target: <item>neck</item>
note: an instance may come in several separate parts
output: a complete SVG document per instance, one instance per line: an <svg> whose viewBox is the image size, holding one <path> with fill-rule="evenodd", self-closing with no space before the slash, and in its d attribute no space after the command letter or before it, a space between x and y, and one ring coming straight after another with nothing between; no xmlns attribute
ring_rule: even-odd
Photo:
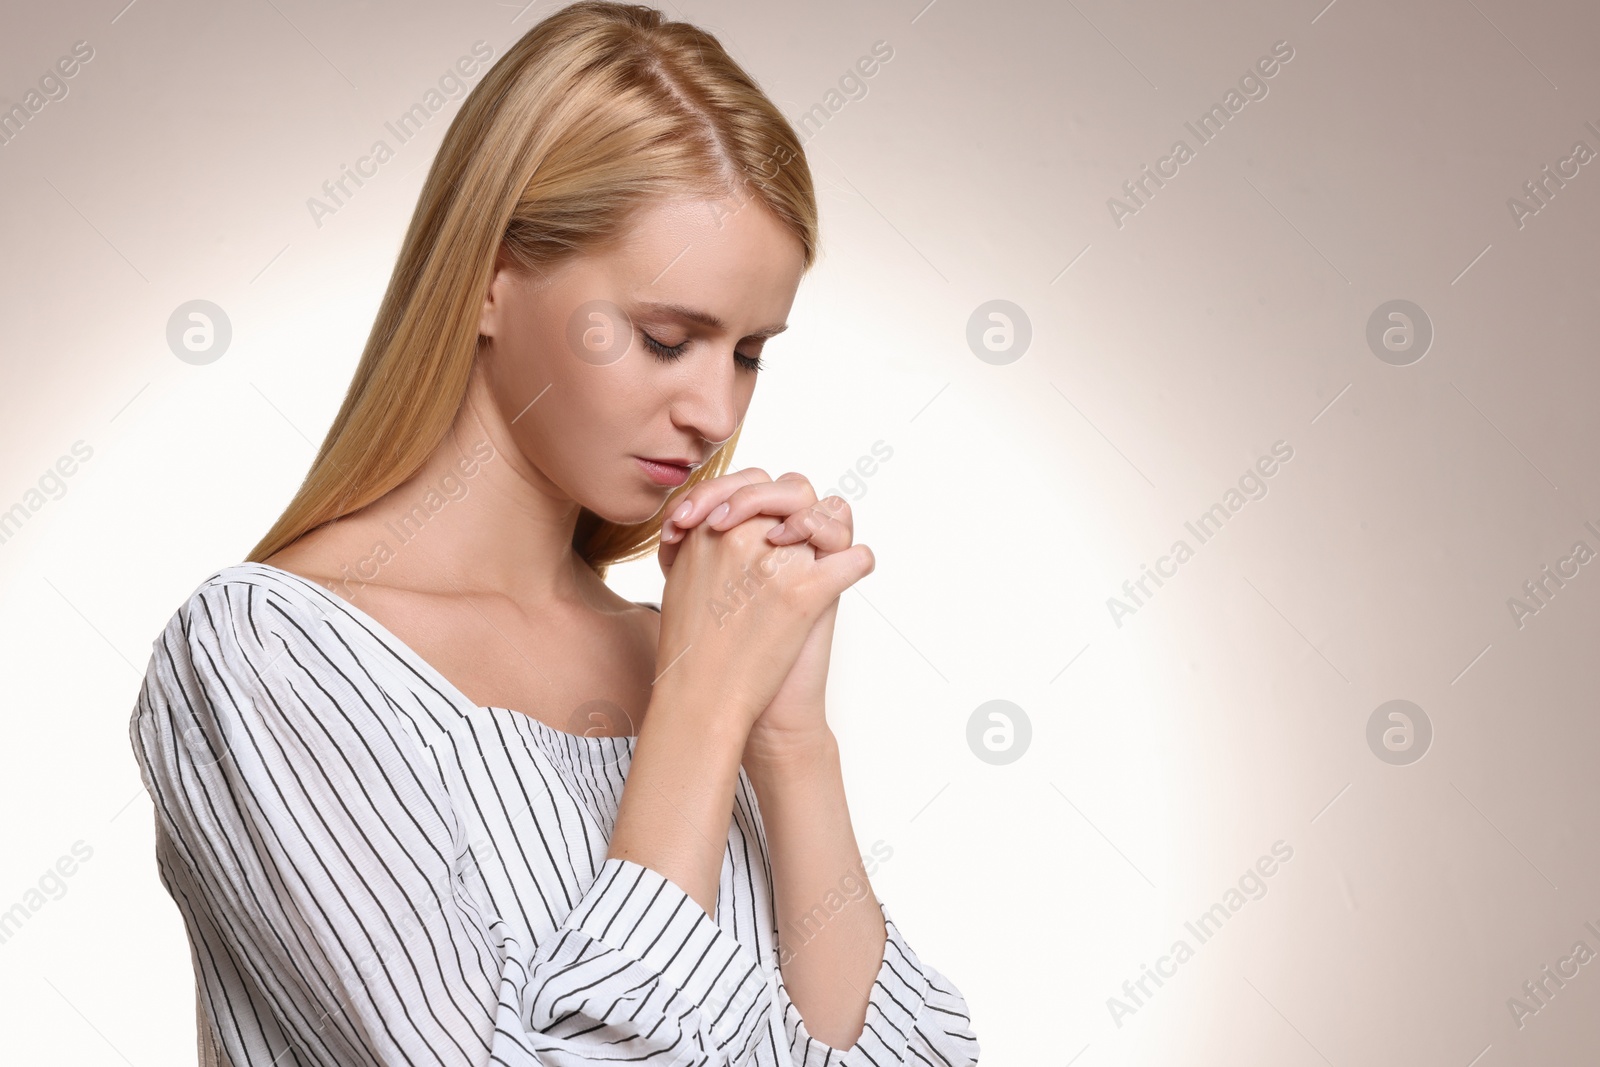
<svg viewBox="0 0 1600 1067"><path fill-rule="evenodd" d="M476 368L454 425L418 472L375 502L327 528L337 543L330 546L339 558L379 559L356 570L361 580L433 594L506 596L522 604L559 602L597 606L605 603L605 584L570 547L581 507L528 462L514 443L509 425L493 402Z"/></svg>

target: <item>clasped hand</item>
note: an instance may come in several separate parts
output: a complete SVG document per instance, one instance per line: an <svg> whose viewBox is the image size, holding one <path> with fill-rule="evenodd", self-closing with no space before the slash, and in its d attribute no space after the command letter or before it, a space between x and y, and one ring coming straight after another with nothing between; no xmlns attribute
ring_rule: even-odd
<svg viewBox="0 0 1600 1067"><path fill-rule="evenodd" d="M853 543L853 522L849 504L835 495L819 502L809 480L792 471L773 480L762 469L752 467L703 481L685 493L664 523L658 558L664 575L670 570L686 531L700 523L723 532L757 516L773 516L782 520L767 531L767 540L775 546L809 543L817 558L849 549ZM836 597L814 622L795 661L776 694L752 725L745 752L756 757L778 759L809 748L828 736L825 708L825 687L838 601ZM862 545L869 562L866 574L876 566L869 547Z"/></svg>

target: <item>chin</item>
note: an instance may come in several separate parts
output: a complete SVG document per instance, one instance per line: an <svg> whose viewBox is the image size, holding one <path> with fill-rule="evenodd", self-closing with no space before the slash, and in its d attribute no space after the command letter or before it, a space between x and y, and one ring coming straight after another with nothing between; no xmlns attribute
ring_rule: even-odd
<svg viewBox="0 0 1600 1067"><path fill-rule="evenodd" d="M603 500L580 501L581 505L604 520L613 524L629 526L644 523L658 516L662 510L671 492L665 487L654 489L646 487L612 495Z"/></svg>

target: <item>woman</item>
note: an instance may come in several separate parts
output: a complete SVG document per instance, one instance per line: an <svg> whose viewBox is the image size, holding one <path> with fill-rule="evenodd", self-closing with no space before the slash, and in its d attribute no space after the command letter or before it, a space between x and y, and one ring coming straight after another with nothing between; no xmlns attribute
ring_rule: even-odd
<svg viewBox="0 0 1600 1067"><path fill-rule="evenodd" d="M354 381L299 493L247 561L210 575L159 637L129 733L157 814L158 868L186 921L197 977L202 1056L243 1064L975 1064L979 1050L961 993L910 949L869 887L822 701L838 595L873 568L842 500L819 501L805 477L727 470L767 339L779 332L815 250L816 208L809 174L792 128L710 35L646 8L584 1L552 15L526 34L467 97L436 158ZM659 610L625 601L603 583L607 565L657 550L667 581Z"/></svg>

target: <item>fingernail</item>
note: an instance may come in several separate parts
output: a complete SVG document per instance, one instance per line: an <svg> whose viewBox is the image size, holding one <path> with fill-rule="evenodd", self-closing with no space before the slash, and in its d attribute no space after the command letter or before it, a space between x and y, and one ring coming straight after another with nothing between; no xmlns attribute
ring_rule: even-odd
<svg viewBox="0 0 1600 1067"><path fill-rule="evenodd" d="M782 535L785 528L784 524L780 523L769 531L768 536L774 538Z"/></svg>
<svg viewBox="0 0 1600 1067"><path fill-rule="evenodd" d="M685 500L670 518L675 521L681 521L687 518L692 512L694 505L693 500Z"/></svg>
<svg viewBox="0 0 1600 1067"><path fill-rule="evenodd" d="M707 519L708 523L714 524L728 514L730 510L730 505L724 502L708 515Z"/></svg>

